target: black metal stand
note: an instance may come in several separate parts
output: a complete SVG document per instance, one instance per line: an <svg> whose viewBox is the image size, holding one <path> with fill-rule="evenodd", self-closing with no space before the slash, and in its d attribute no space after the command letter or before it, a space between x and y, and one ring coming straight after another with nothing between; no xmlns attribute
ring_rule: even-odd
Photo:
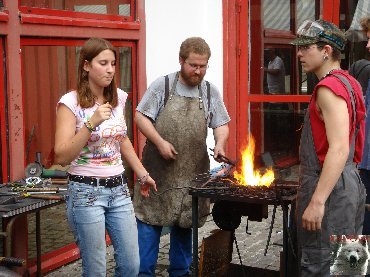
<svg viewBox="0 0 370 277"><path fill-rule="evenodd" d="M289 240L288 231L289 233L288 224L288 213L289 207L288 209L288 204L284 203L282 204L283 216L283 254L284 264L283 271L284 275L282 276L288 277L289 275L288 268L289 270L288 261L289 244Z"/></svg>
<svg viewBox="0 0 370 277"><path fill-rule="evenodd" d="M198 207L198 195L192 194L192 211L193 245L193 262L192 260L193 269L192 276L197 277L199 272L198 265ZM288 277L289 275L288 268L289 270L288 261L289 244L288 227L288 218L289 208L288 209L289 202L282 202L283 216L283 257L284 261L283 265L283 271L284 275L282 276Z"/></svg>
<svg viewBox="0 0 370 277"><path fill-rule="evenodd" d="M15 204L3 205L2 210L0 213L0 218L4 219L8 217L9 221L6 228L6 232L0 232L0 236L5 236L6 252L5 256L10 257L11 255L12 244L16 240L12 236L13 229L14 223L18 216L22 216L25 214L29 214L35 211L36 227L36 265L37 269L36 274L37 277L42 276L41 241L41 222L40 211L43 209L49 208L60 204L65 202L62 200L46 200L40 199L24 198L22 202Z"/></svg>

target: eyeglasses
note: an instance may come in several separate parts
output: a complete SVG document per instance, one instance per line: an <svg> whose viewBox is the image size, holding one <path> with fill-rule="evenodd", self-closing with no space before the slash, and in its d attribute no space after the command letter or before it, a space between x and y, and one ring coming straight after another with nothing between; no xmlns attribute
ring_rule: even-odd
<svg viewBox="0 0 370 277"><path fill-rule="evenodd" d="M310 49L312 49L310 48L316 44L310 44L308 45L298 45L298 51L304 52Z"/></svg>
<svg viewBox="0 0 370 277"><path fill-rule="evenodd" d="M209 65L208 64L202 65L198 65L190 63L186 60L184 62L190 66L194 71L198 69L201 71L203 71L209 68Z"/></svg>

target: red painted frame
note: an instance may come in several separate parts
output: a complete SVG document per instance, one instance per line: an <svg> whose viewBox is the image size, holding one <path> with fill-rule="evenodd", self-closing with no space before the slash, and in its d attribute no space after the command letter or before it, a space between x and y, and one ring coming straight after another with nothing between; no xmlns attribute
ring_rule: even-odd
<svg viewBox="0 0 370 277"><path fill-rule="evenodd" d="M86 26L95 27L117 28L134 29L139 29L139 22L134 22L135 14L135 0L131 0L130 9L130 16L126 16L99 14L80 12L34 7L21 6L21 1L19 0L18 1L21 23L30 23L54 25Z"/></svg>
<svg viewBox="0 0 370 277"><path fill-rule="evenodd" d="M9 19L9 15L7 10L4 10L0 12L0 21L8 21Z"/></svg>
<svg viewBox="0 0 370 277"><path fill-rule="evenodd" d="M6 104L6 98L8 97L8 93L5 89L5 82L8 81L4 79L5 75L4 68L7 65L2 63L0 66L0 76L4 76L0 79L0 122L1 130L0 128L1 136L0 134L1 144L1 153L3 180L7 180L8 165L7 161L8 159L7 142L8 144L6 126L8 122L7 118L6 109L7 109ZM2 39L0 39L0 52L3 56L4 51L3 44L4 41L2 37Z"/></svg>
<svg viewBox="0 0 370 277"><path fill-rule="evenodd" d="M20 49L23 42L38 44L43 38L45 43L52 44L53 39L55 44L62 42L66 44L71 40L83 40L90 37L101 37L111 40L136 42L132 52L134 65L133 70L133 92L143 92L146 87L146 62L145 9L145 2L141 0L136 0L133 14L138 19L134 22L126 22L134 28L115 28L108 25L101 27L72 25L52 25L46 22L49 16L39 14L40 22L32 24L25 24L19 21L19 1L5 0L5 9L0 14L0 34L6 45L1 45L2 54L6 53L5 69L7 79L0 82L6 82L8 98L4 100L5 92L1 93L0 100L0 106L4 107L6 100L8 101L8 119L9 129L1 128L2 148L2 157L6 157L1 166L4 177L2 182L6 182L19 179L24 177L25 157L25 133L23 108L25 99L23 99L21 77L22 73ZM21 258L27 259L27 219L27 215L16 220L13 236L17 241L12 248L12 255ZM136 128L134 124L134 147L138 148ZM5 111L0 110L0 119L4 126ZM68 260L70 252L62 254L62 259ZM134 107L137 103L136 97L132 97ZM20 272L24 273L25 268L21 267ZM9 145L4 148L6 144L6 138ZM1 71L5 68L1 67Z"/></svg>
<svg viewBox="0 0 370 277"><path fill-rule="evenodd" d="M339 25L340 2L340 0L323 0L321 3L321 10L322 18L325 20L332 22L337 25Z"/></svg>
<svg viewBox="0 0 370 277"><path fill-rule="evenodd" d="M249 104L252 103L275 102L284 102L307 103L310 99L310 95L256 95L250 93L250 76L255 73L249 71L249 68L262 67L262 50L264 43L277 44L290 40L294 37L294 33L286 32L280 33L270 30L266 30L264 36L260 31L262 44L260 50L249 54L250 50L249 40L252 36L254 31L258 26L253 25L253 30L249 24L249 19L250 11L261 6L263 0L223 0L223 23L224 40L223 44L224 48L224 100L232 120L230 123L230 133L236 135L230 135L228 143L228 153L231 158L235 159L239 158L239 149L248 137L250 129ZM339 21L339 8L340 0L321 0L320 9L323 18L334 22ZM261 57L261 64L249 64L252 56ZM292 76L298 83L297 74L297 63ZM291 0L291 2L295 7L296 0ZM294 31L296 28L293 21L292 28ZM255 37L252 39L259 39Z"/></svg>

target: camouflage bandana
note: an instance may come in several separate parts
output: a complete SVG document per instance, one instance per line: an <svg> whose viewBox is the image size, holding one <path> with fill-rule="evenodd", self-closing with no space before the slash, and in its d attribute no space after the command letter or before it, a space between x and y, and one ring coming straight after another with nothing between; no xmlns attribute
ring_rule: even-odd
<svg viewBox="0 0 370 277"><path fill-rule="evenodd" d="M339 50L344 50L346 39L344 33L334 24L324 20L320 19L314 22L309 21L305 21L300 27L297 32L301 31L297 38L290 43L296 45L308 45L320 42L326 43ZM322 30L317 29L310 33L310 28L311 28L309 24L315 25L321 25ZM307 27L302 25L309 25ZM311 34L308 36L304 34Z"/></svg>

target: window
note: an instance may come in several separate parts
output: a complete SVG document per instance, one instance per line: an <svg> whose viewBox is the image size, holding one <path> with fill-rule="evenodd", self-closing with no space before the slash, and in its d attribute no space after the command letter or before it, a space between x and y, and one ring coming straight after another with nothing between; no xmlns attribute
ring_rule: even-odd
<svg viewBox="0 0 370 277"><path fill-rule="evenodd" d="M263 0L263 4L264 26L265 29L272 29L289 31L291 30L290 19L291 15L290 14L290 0Z"/></svg>
<svg viewBox="0 0 370 277"><path fill-rule="evenodd" d="M249 94L247 98L249 108L248 115L249 132L261 143L256 146L256 156L268 152L275 161L287 159L296 162L298 157L298 149L300 138L300 127L303 122L304 112L315 82L315 77L302 71L296 56L296 47L289 43L295 38L295 28L305 20L318 18L319 0L264 0L262 1L254 1L255 4L251 10L250 22L251 30L250 47L251 51L249 69Z"/></svg>
<svg viewBox="0 0 370 277"><path fill-rule="evenodd" d="M265 153L269 152L276 161L289 158L295 160L298 155L298 151L301 127L304 117L304 110L299 103L287 102L284 103L268 102L262 103L250 103L251 129L251 134L261 143L258 146L258 153Z"/></svg>
<svg viewBox="0 0 370 277"><path fill-rule="evenodd" d="M113 0L109 1L91 0L68 0L64 1L50 0L39 1L33 0L20 0L20 7L19 7L21 22L24 23L30 23L47 24L68 26L87 26L96 27L121 28L138 29L139 22L135 22L135 9L134 9L136 0Z"/></svg>
<svg viewBox="0 0 370 277"><path fill-rule="evenodd" d="M313 22L316 18L315 13L315 1L309 0L297 0L297 7L296 11L297 17L296 23L297 22L296 26L300 26L305 20L313 20Z"/></svg>
<svg viewBox="0 0 370 277"><path fill-rule="evenodd" d="M291 94L291 75L292 53L292 47L287 48L276 46L269 46L264 49L264 88L263 90L264 94Z"/></svg>
<svg viewBox="0 0 370 277"><path fill-rule="evenodd" d="M132 14L131 9L133 1L129 0L104 1L96 0L69 0L65 1L47 0L42 1L30 0L21 0L20 5L25 7L32 8L54 9L88 13L103 14L117 15L126 16L131 16Z"/></svg>

